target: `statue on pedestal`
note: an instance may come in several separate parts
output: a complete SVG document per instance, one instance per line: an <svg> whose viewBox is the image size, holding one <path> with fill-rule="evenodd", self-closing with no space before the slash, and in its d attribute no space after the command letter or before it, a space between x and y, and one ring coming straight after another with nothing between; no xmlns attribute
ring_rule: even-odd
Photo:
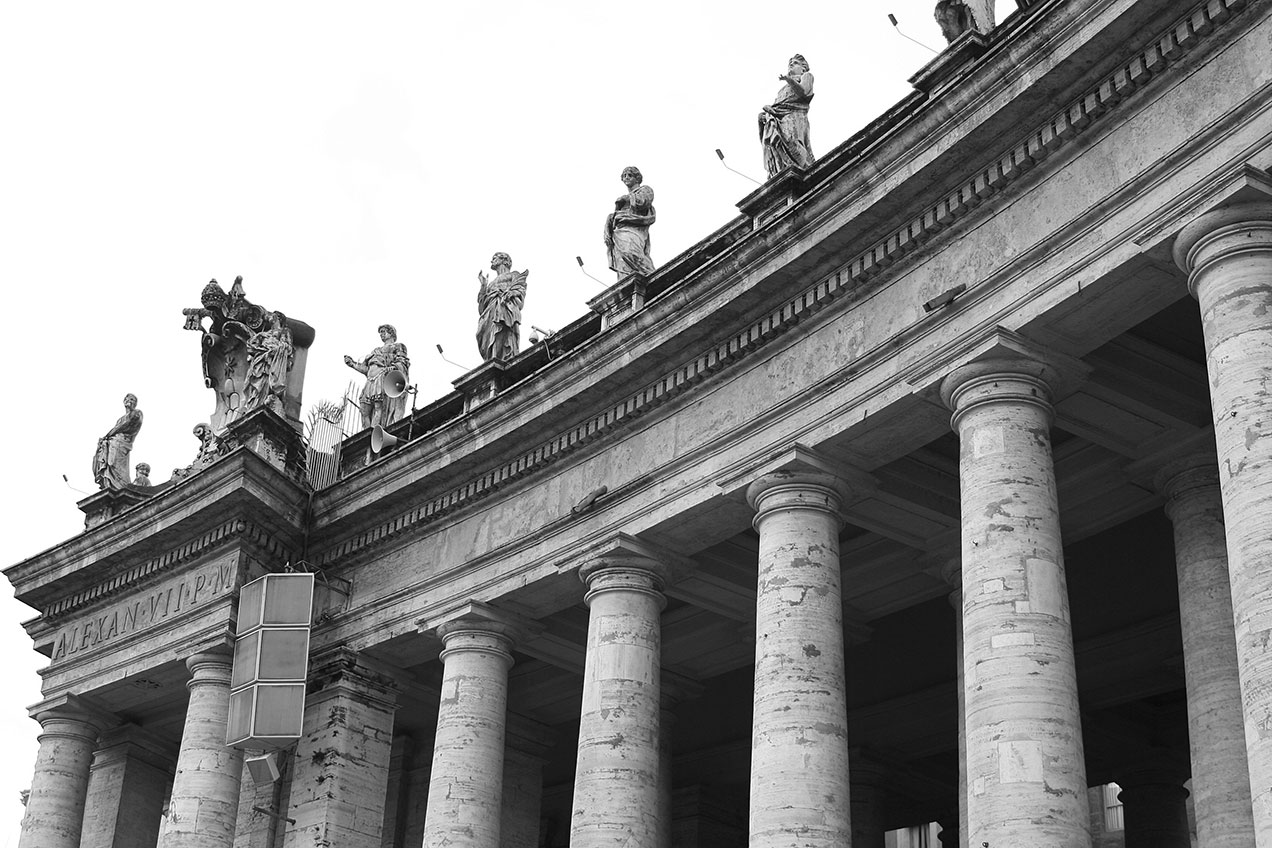
<svg viewBox="0 0 1272 848"><path fill-rule="evenodd" d="M304 323L289 319L280 312L267 310L246 299L240 275L227 293L213 278L202 290L200 307L184 309L185 329L202 332L202 367L205 385L214 391L216 403L210 422L214 431L222 433L227 425L260 408L269 408L299 427L300 386L303 376L305 351L313 339L313 330Z"/></svg>
<svg viewBox="0 0 1272 848"><path fill-rule="evenodd" d="M519 327L522 307L526 296L528 271L515 272L511 270L511 259L508 253L498 252L492 256L491 269L496 273L492 279L479 270L478 277L480 286L477 299L479 314L479 324L476 336L479 350L483 360L507 360L516 356L519 349Z"/></svg>
<svg viewBox="0 0 1272 848"><path fill-rule="evenodd" d="M654 196L653 189L642 184L643 176L636 166L627 166L621 173L621 179L628 191L615 200L615 211L607 216L604 232L604 242L607 248L609 267L617 273L620 280L631 274L647 275L653 272L654 266L650 254L650 228L657 218L653 204Z"/></svg>
<svg viewBox="0 0 1272 848"><path fill-rule="evenodd" d="M758 119L759 133L763 148L765 168L770 178L787 167L808 168L814 163L814 157L811 148L808 112L813 93L813 78L808 63L802 55L797 54L790 59L787 72L778 76L784 83L772 105L763 107Z"/></svg>
<svg viewBox="0 0 1272 848"><path fill-rule="evenodd" d="M964 33L970 31L987 33L995 26L994 0L939 0L935 8L934 16L946 40L951 43Z"/></svg>
<svg viewBox="0 0 1272 848"><path fill-rule="evenodd" d="M386 380L393 381L399 379L404 387L409 381L409 371L410 363L405 345L398 342L396 329L391 324L382 324L378 329L381 345L359 361L346 354L344 361L346 365L365 375L367 379L359 398L362 428L366 429L377 425L386 426L405 416L407 395L404 390L391 397L386 391Z"/></svg>
<svg viewBox="0 0 1272 848"><path fill-rule="evenodd" d="M134 441L142 426L143 414L137 407L137 397L129 392L124 399L125 413L107 433L99 439L92 465L94 478L100 488L122 488L130 484L130 454Z"/></svg>

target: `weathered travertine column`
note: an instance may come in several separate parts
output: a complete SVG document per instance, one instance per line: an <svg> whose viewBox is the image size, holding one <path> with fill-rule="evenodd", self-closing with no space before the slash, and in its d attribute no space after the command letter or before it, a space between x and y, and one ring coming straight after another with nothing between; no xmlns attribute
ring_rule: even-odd
<svg viewBox="0 0 1272 848"><path fill-rule="evenodd" d="M699 697L703 690L702 685L693 680L664 669L661 673L660 686L659 761L658 796L659 800L658 848L672 848L674 816L673 803L674 777L674 738L676 718L675 708L682 701Z"/></svg>
<svg viewBox="0 0 1272 848"><path fill-rule="evenodd" d="M539 848L545 758L553 746L554 735L548 727L521 716L510 713L506 736L500 838L501 848Z"/></svg>
<svg viewBox="0 0 1272 848"><path fill-rule="evenodd" d="M512 664L513 631L507 624L476 612L438 626L437 631L445 646L440 654L444 669L425 820L423 845L427 848L499 848L504 765L508 671Z"/></svg>
<svg viewBox="0 0 1272 848"><path fill-rule="evenodd" d="M1049 429L1052 415L1048 379L1055 379L1049 365L1024 359L998 359L961 366L942 383L942 397L954 412L952 423L960 438L965 717L968 794L968 845L1086 848L1090 843L1087 794L1073 650Z"/></svg>
<svg viewBox="0 0 1272 848"><path fill-rule="evenodd" d="M1188 776L1178 769L1149 765L1119 775L1118 780L1121 790L1118 796L1123 805L1125 848L1190 848L1191 839L1187 816L1186 801L1189 794L1182 784Z"/></svg>
<svg viewBox="0 0 1272 848"><path fill-rule="evenodd" d="M90 776L80 848L153 848L157 840L165 796L171 781L171 756L137 726L131 725L106 732L94 756Z"/></svg>
<svg viewBox="0 0 1272 848"><path fill-rule="evenodd" d="M961 558L955 557L947 561L941 573L948 584L955 587L947 597L955 612L956 684L958 719L957 723L958 741L958 788L957 821L947 825L943 822L941 837L943 848L961 848L967 843L959 837L966 834L968 825L967 778L966 755L967 751L964 679L963 599Z"/></svg>
<svg viewBox="0 0 1272 848"><path fill-rule="evenodd" d="M1168 498L1166 512L1173 522L1188 705L1192 785L1199 848L1247 848L1255 842L1228 569L1224 521L1215 454L1186 456L1162 469L1156 479L1158 489Z"/></svg>
<svg viewBox="0 0 1272 848"><path fill-rule="evenodd" d="M845 848L851 842L850 803L839 537L841 500L835 479L823 474L782 471L766 475L748 486L747 498L757 513L753 523L759 533L759 566L757 588L756 655L750 784L749 843L752 848Z"/></svg>
<svg viewBox="0 0 1272 848"><path fill-rule="evenodd" d="M161 826L158 848L227 848L233 845L243 761L242 752L225 745L231 671L230 653L209 652L195 655L185 662L193 677L187 684L190 694L167 817Z"/></svg>
<svg viewBox="0 0 1272 848"><path fill-rule="evenodd" d="M288 817L295 821L286 830L282 848L309 848L318 844L347 848L377 848L381 846L397 690L390 675L371 667L354 651L341 648L313 658L306 697L302 736L294 752Z"/></svg>
<svg viewBox="0 0 1272 848"><path fill-rule="evenodd" d="M607 555L585 565L580 572L588 587L585 600L590 609L570 841L571 848L657 848L659 812L658 792L661 624L659 615L665 603L661 566L653 560L633 555Z"/></svg>
<svg viewBox="0 0 1272 848"><path fill-rule="evenodd" d="M43 729L38 737L39 745L32 782L23 820L19 848L79 848L91 763L100 728L92 716L69 706L39 712L34 716Z"/></svg>
<svg viewBox="0 0 1272 848"><path fill-rule="evenodd" d="M1272 848L1272 535L1268 531L1268 517L1272 512L1272 349L1272 200L1268 201L1236 205L1208 213L1181 231L1175 246L1175 259L1189 274L1189 289L1199 301L1205 339L1227 544L1256 844L1259 848Z"/></svg>
<svg viewBox="0 0 1272 848"><path fill-rule="evenodd" d="M850 786L851 802L852 848L885 848L886 839L885 812L888 774L882 764L868 756L860 748L850 749L851 772Z"/></svg>

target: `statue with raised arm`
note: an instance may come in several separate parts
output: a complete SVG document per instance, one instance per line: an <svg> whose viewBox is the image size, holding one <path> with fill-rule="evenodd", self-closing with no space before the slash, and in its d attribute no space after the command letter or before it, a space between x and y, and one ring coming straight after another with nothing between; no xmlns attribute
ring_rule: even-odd
<svg viewBox="0 0 1272 848"><path fill-rule="evenodd" d="M386 426L405 416L407 393L402 391L391 397L386 390L386 379L395 379L393 372L400 372L403 387L409 380L409 360L406 346L398 342L396 329L391 324L382 324L378 329L381 345L360 360L346 355L344 361L346 365L365 375L367 379L359 398L362 427L366 429L377 425Z"/></svg>
<svg viewBox="0 0 1272 848"><path fill-rule="evenodd" d="M654 196L653 188L643 185L642 173L634 166L627 166L621 173L620 177L628 191L615 200L615 211L607 216L604 232L604 242L607 248L609 267L617 273L620 280L631 274L651 274L654 268L650 253L650 228L657 218L653 204Z"/></svg>
<svg viewBox="0 0 1272 848"><path fill-rule="evenodd" d="M507 360L516 356L519 350L519 328L522 308L526 296L528 271L515 272L511 270L511 259L508 253L498 252L493 255L490 268L496 273L492 279L479 270L479 290L477 300L479 312L479 324L476 336L480 354L484 360Z"/></svg>
<svg viewBox="0 0 1272 848"><path fill-rule="evenodd" d="M813 93L813 78L808 63L802 55L796 54L789 60L787 72L778 76L784 84L771 105L763 107L758 119L759 133L763 148L765 169L770 177L791 166L803 169L811 166L815 160L811 148L808 112Z"/></svg>
<svg viewBox="0 0 1272 848"><path fill-rule="evenodd" d="M131 482L129 460L133 443L142 426L143 416L137 405L137 397L129 392L124 399L125 413L107 433L98 440L97 449L92 463L94 479L101 488L123 488Z"/></svg>

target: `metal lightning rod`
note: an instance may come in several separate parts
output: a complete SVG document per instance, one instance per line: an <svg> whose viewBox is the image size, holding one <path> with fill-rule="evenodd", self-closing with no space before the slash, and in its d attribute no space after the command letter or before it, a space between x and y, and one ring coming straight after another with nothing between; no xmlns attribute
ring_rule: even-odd
<svg viewBox="0 0 1272 848"><path fill-rule="evenodd" d="M717 148L714 151L724 167L728 170L751 181L757 185L762 185L764 184L745 173L729 166L725 160L725 157L721 149Z"/></svg>
<svg viewBox="0 0 1272 848"><path fill-rule="evenodd" d="M934 54L939 55L941 51L938 51L928 45L909 36L900 30L897 19L893 14L889 13L887 17L898 34L907 39L925 48Z"/></svg>
<svg viewBox="0 0 1272 848"><path fill-rule="evenodd" d="M583 260L581 256L576 256L576 261L581 271L587 276L594 281L606 288L610 288L610 285L592 275L585 269Z"/></svg>

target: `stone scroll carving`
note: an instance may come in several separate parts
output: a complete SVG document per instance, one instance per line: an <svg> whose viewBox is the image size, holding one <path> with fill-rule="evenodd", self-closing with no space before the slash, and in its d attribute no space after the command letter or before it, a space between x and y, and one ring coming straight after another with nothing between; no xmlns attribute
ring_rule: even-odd
<svg viewBox="0 0 1272 848"><path fill-rule="evenodd" d="M528 270L517 272L511 270L511 259L508 253L498 252L493 255L490 268L496 273L492 278L478 271L479 289L477 298L479 321L476 337L479 350L484 361L513 359L519 351L519 331L522 307L526 296Z"/></svg>
<svg viewBox="0 0 1272 848"><path fill-rule="evenodd" d="M813 77L808 63L802 55L796 54L789 60L787 72L778 76L784 83L772 105L763 107L758 119L760 140L762 144L765 168L770 178L790 166L802 169L810 167L815 160L811 147L808 113L813 93Z"/></svg>
<svg viewBox="0 0 1272 848"><path fill-rule="evenodd" d="M654 194L652 188L643 184L643 176L636 166L627 166L621 173L620 177L628 191L615 200L615 210L606 217L603 239L607 249L609 267L617 273L620 280L631 274L648 275L655 269L650 254L650 229L657 219L653 204Z"/></svg>
<svg viewBox="0 0 1272 848"><path fill-rule="evenodd" d="M214 279L203 288L200 307L184 309L185 329L202 333L201 357L204 383L215 395L215 407L210 419L211 432L222 433L227 425L257 409L268 408L290 421L298 428L305 359L315 331L306 324L287 317L282 312L266 310L246 298L240 275L227 293Z"/></svg>

